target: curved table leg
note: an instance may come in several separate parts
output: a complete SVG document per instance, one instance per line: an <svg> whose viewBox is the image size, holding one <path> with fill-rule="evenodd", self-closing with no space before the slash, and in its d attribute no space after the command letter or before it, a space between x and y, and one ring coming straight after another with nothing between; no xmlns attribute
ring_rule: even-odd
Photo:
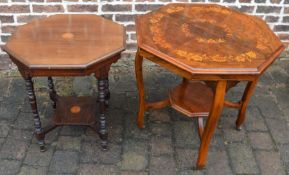
<svg viewBox="0 0 289 175"><path fill-rule="evenodd" d="M245 119L245 117L246 109L249 103L250 98L252 95L256 86L257 82L257 80L253 81L250 81L248 82L245 90L240 104L241 104L241 107L239 111L237 120L236 121L236 126L237 130L241 130L241 126L243 123Z"/></svg>
<svg viewBox="0 0 289 175"><path fill-rule="evenodd" d="M219 119L223 108L225 96L227 81L225 80L221 80L217 82L214 98L211 110L207 120L205 126L201 139L201 144L199 149L199 153L197 163L197 168L200 169L204 168L205 165L208 152L209 145L215 129L217 125Z"/></svg>
<svg viewBox="0 0 289 175"><path fill-rule="evenodd" d="M142 68L143 58L140 54L139 51L137 51L135 61L135 71L137 83L139 98L139 109L137 117L137 125L139 128L143 128L144 127L143 122L144 124L144 114L146 106L145 101L144 89L143 78Z"/></svg>
<svg viewBox="0 0 289 175"><path fill-rule="evenodd" d="M53 102L52 105L54 109L56 108L57 94L55 90L53 81L52 77L48 77L48 81L49 93L50 98L52 101Z"/></svg>
<svg viewBox="0 0 289 175"><path fill-rule="evenodd" d="M43 129L41 125L41 123L38 111L37 106L36 98L34 90L33 82L31 77L27 77L26 79L25 77L25 83L29 100L31 107L33 115L34 121L34 125L35 129L36 137L40 146L40 151L44 152L46 150L44 141L45 135Z"/></svg>

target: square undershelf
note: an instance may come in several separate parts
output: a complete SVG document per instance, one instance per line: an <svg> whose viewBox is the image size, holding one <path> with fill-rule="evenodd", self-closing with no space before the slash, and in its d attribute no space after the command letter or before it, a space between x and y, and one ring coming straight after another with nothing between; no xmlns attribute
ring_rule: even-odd
<svg viewBox="0 0 289 175"><path fill-rule="evenodd" d="M97 98L95 97L59 97L57 100L57 106L54 114L52 120L55 125L88 125L90 126L95 124L96 122L96 118Z"/></svg>

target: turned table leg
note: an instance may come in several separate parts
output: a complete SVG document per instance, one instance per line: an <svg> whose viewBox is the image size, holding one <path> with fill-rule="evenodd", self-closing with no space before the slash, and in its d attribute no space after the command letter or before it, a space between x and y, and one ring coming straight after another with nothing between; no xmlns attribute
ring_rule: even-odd
<svg viewBox="0 0 289 175"><path fill-rule="evenodd" d="M53 81L52 77L48 77L48 81L49 93L50 98L52 101L52 105L54 109L56 108L57 94L55 90Z"/></svg>
<svg viewBox="0 0 289 175"><path fill-rule="evenodd" d="M250 81L248 82L245 90L240 104L241 104L241 107L239 111L237 120L236 121L236 126L237 130L241 130L241 126L243 123L245 119L245 117L246 109L249 103L250 98L252 95L256 86L257 82L257 80L253 80L255 81Z"/></svg>
<svg viewBox="0 0 289 175"><path fill-rule="evenodd" d="M40 151L42 151L42 152L46 150L44 141L45 135L43 131L43 128L41 127L41 123L37 107L37 104L32 79L31 77L27 77L26 79L25 77L25 83L29 100L31 107L34 119L34 125L35 129L36 137L40 146Z"/></svg>
<svg viewBox="0 0 289 175"><path fill-rule="evenodd" d="M205 127L201 137L201 141L197 163L197 168L200 169L204 168L205 165L208 152L209 145L215 129L217 125L219 118L220 118L224 103L226 89L227 81L225 80L221 80L217 82L214 98L213 102L212 107L205 125Z"/></svg>
<svg viewBox="0 0 289 175"><path fill-rule="evenodd" d="M106 78L98 78L98 91L99 109L100 114L99 121L99 133L101 140L101 145L104 150L108 150L107 149L108 140L107 142L108 137L108 134L106 118L105 113L105 102L106 98L105 83Z"/></svg>
<svg viewBox="0 0 289 175"><path fill-rule="evenodd" d="M105 106L108 107L109 105L110 94L109 87L109 80L107 77L104 81L105 89Z"/></svg>
<svg viewBox="0 0 289 175"><path fill-rule="evenodd" d="M139 109L137 117L137 124L139 128L143 128L144 126L144 114L146 106L145 101L144 89L143 76L142 68L143 58L140 54L139 51L137 51L135 61L135 69L137 84L138 91L139 97Z"/></svg>

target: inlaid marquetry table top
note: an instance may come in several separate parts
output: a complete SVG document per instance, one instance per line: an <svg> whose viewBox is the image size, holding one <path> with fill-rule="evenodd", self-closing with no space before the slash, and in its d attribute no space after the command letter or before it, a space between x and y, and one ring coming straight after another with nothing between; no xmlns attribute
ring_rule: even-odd
<svg viewBox="0 0 289 175"><path fill-rule="evenodd" d="M198 5L194 4L170 4L150 13L138 17L136 21L138 42L138 47L175 65L192 73L205 74L260 74L266 67L272 63L278 54L282 51L284 47L280 41L267 25L267 24L257 17L250 16L228 8L217 5L203 4Z"/></svg>

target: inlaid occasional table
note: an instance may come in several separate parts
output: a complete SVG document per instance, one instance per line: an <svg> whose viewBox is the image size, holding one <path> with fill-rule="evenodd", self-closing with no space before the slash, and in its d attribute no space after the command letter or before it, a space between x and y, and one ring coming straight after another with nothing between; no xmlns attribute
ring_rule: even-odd
<svg viewBox="0 0 289 175"><path fill-rule="evenodd" d="M139 128L143 127L144 114L145 110L152 109L158 109L170 105L178 111L190 117L196 117L198 120L199 134L201 141L197 163L197 168L201 169L205 166L209 145L218 121L222 112L223 106L237 108L239 112L236 122L236 126L239 130L244 121L246 109L257 82L260 76L264 71L278 56L282 51L285 48L277 37L261 19L241 13L237 11L217 5L170 4L150 13L140 16L136 20L136 25L138 45L138 49L135 62L135 69L139 94L139 110L137 118L137 123ZM157 102L149 103L145 100L142 70L142 63L144 58L154 62L180 76L183 77L183 82L171 90L168 99ZM242 98L238 103L227 101L225 99L225 94L229 88L234 86L238 81L248 81L247 85ZM205 127L203 128L203 117L207 117Z"/></svg>
<svg viewBox="0 0 289 175"><path fill-rule="evenodd" d="M108 135L105 111L110 95L108 77L110 66L120 58L120 54L125 48L125 31L124 27L104 18L94 15L55 15L47 18L35 20L29 23L19 27L6 44L4 49L18 68L25 81L30 104L32 109L36 136L40 145L40 150L45 151L44 139L46 134L57 126L68 125L85 125L89 126L99 133L102 148L107 150L107 139ZM54 86L52 76L84 76L94 74L98 81L98 97L61 97L57 95ZM39 116L32 78L36 76L48 77L49 94L52 101L55 112L52 119L53 124L49 127L42 129L41 122ZM99 104L99 121L96 120L96 115L97 101Z"/></svg>

